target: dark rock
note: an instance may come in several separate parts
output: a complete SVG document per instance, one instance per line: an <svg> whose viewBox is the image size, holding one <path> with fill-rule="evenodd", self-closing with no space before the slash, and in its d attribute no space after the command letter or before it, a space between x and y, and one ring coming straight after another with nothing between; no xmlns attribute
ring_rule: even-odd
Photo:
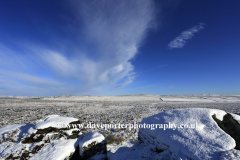
<svg viewBox="0 0 240 160"><path fill-rule="evenodd" d="M42 141L42 140L44 137L44 135L40 134L33 134L35 133L32 134L28 137L24 138L26 139L23 139L22 143L33 143Z"/></svg>
<svg viewBox="0 0 240 160"><path fill-rule="evenodd" d="M75 152L71 155L70 154L69 160L82 160L79 152L79 144L76 148Z"/></svg>
<svg viewBox="0 0 240 160"><path fill-rule="evenodd" d="M64 129L60 129L52 127L47 127L49 128L39 129L38 129L36 133L39 134L44 134L52 132L59 132L59 131Z"/></svg>
<svg viewBox="0 0 240 160"><path fill-rule="evenodd" d="M74 121L69 123L70 124L81 124L81 121L79 119L78 121Z"/></svg>
<svg viewBox="0 0 240 160"><path fill-rule="evenodd" d="M78 137L80 132L80 130L76 131L72 131L72 135L71 135L67 138L71 139L74 139Z"/></svg>
<svg viewBox="0 0 240 160"><path fill-rule="evenodd" d="M215 114L212 116L213 118L217 123L220 128L228 134L235 140L236 144L236 145L235 149L240 150L240 124L235 120L231 114L227 113L225 116L224 114L223 121L221 121L218 119L217 119Z"/></svg>

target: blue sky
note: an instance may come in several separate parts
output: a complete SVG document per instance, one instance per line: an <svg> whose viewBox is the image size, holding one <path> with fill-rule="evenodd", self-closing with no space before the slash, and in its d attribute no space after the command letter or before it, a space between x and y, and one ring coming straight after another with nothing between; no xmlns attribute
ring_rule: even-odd
<svg viewBox="0 0 240 160"><path fill-rule="evenodd" d="M34 1L30 0L21 1L17 0L0 1L0 95L46 96L59 95L113 95L146 94L171 95L182 94L240 94L240 16L240 0L223 1L213 0L132 0L128 1L116 0L88 0L80 1L74 0L70 1L62 0L38 0Z"/></svg>

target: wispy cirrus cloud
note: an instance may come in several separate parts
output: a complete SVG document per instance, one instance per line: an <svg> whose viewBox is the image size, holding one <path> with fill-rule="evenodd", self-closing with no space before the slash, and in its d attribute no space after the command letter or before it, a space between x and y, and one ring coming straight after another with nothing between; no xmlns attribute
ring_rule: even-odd
<svg viewBox="0 0 240 160"><path fill-rule="evenodd" d="M138 48L144 37L147 31L151 26L154 16L154 7L152 1L139 0L127 1L116 0L112 1L103 1L82 1L77 3L79 17L82 21L84 26L85 34L91 45L95 46L97 48L97 58L93 59L88 56L84 57L90 66L90 72L84 72L85 75L83 81L95 84L109 84L113 85L123 80L122 84L116 84L123 86L131 82L134 78L134 67L131 63L130 60L137 54ZM86 55L92 54L91 52Z"/></svg>
<svg viewBox="0 0 240 160"><path fill-rule="evenodd" d="M126 1L118 0L101 0L91 1L85 0L83 1L72 1L69 10L73 13L74 21L74 25L70 27L66 26L65 31L77 36L72 39L63 40L54 34L48 33L49 39L54 39L54 44L60 44L58 48L51 46L51 44L41 45L34 41L28 44L26 39L20 43L14 43L21 51L12 50L2 44L1 43L0 50L1 61L0 80L5 83L1 85L4 89L0 90L0 94L21 93L22 89L26 91L23 95L31 95L36 96L66 94L100 94L116 88L122 87L132 82L136 76L134 72L134 67L131 62L138 52L138 49L148 30L153 26L155 13L154 8L153 1L137 0ZM72 45L77 43L78 41L79 45ZM13 82L10 84L5 82Z"/></svg>
<svg viewBox="0 0 240 160"><path fill-rule="evenodd" d="M187 42L186 40L193 38L194 34L198 32L202 29L204 29L204 25L205 25L204 23L200 23L200 24L193 27L183 32L172 41L168 44L168 47L171 49L179 48L183 48Z"/></svg>

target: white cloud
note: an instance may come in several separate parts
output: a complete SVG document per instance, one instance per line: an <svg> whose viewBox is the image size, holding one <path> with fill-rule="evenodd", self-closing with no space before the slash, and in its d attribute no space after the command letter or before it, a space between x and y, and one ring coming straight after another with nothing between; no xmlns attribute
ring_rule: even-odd
<svg viewBox="0 0 240 160"><path fill-rule="evenodd" d="M134 66L130 63L137 53L139 47L149 28L151 28L154 20L154 7L152 0L102 0L90 1L86 0L84 1L74 1L75 13L76 18L79 23L79 32L75 35L82 35L79 38L82 44L72 49L70 54L64 49L69 47L70 42L60 43L65 41L50 37L61 44L58 50L51 47L41 46L33 42L29 43L23 42L15 44L21 46L26 53L19 53L9 49L3 45L0 45L0 60L2 69L0 72L0 81L12 80L12 84L18 87L16 94L24 87L26 90L25 94L31 95L31 89L32 95L57 94L90 94L99 93L116 88L122 87L132 82L136 76L134 72ZM14 88L6 84L7 90L3 93L13 93Z"/></svg>
<svg viewBox="0 0 240 160"><path fill-rule="evenodd" d="M200 23L200 24L189 29L181 33L181 34L168 44L168 46L170 49L179 48L183 48L186 43L187 43L186 40L193 38L194 34L198 32L202 29L204 29L204 25L205 25L204 23Z"/></svg>
<svg viewBox="0 0 240 160"><path fill-rule="evenodd" d="M2 77L8 77L6 78L5 79L8 79L7 82L12 85L14 81L10 79L14 79L18 78L16 79L23 81L27 83L36 85L37 86L43 86L52 87L56 87L62 85L58 82L53 80L49 80L45 79L35 76L23 73L9 71L7 70L1 70L0 68L0 75L2 75ZM0 77L3 81L4 79L5 78L2 78ZM12 83L10 83L8 82L12 82Z"/></svg>
<svg viewBox="0 0 240 160"><path fill-rule="evenodd" d="M98 47L97 53L100 58L95 61L88 57L84 57L91 63L86 65L87 67L91 65L90 72L84 74L91 74L84 77L90 77L94 76L94 79L98 81L99 84L114 84L123 78L132 79L134 78L133 73L133 67L130 61L137 53L138 48L148 29L150 27L154 17L154 12L153 5L152 1L139 0L125 1L118 0L112 1L113 0L105 1L100 0L98 1L86 1L78 3L80 17L82 18L85 29L85 34L90 41ZM88 82L90 80L84 80ZM126 81L130 82L129 80Z"/></svg>
<svg viewBox="0 0 240 160"><path fill-rule="evenodd" d="M89 89L91 88L106 88L106 86L111 86L114 88L117 86L124 86L132 82L135 78L134 67L131 63L131 59L137 54L138 48L144 37L148 29L150 28L154 18L154 9L152 1L139 0L125 1L119 0L115 1L109 0L99 0L97 1L75 1L74 5L75 5L77 12L76 16L81 23L81 30L84 30L84 39L90 47L94 47L93 51L91 50L79 51L75 53L73 57L70 58L65 56L61 53L56 53L49 51L44 55L46 63L56 72L64 77L71 77L80 80L85 87Z"/></svg>

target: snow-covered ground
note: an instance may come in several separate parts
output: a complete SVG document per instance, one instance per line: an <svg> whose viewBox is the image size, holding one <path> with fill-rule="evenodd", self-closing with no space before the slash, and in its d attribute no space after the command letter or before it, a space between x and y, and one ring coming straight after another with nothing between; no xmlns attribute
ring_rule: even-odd
<svg viewBox="0 0 240 160"><path fill-rule="evenodd" d="M220 128L211 116L216 115L216 118L222 121L224 116L224 115L228 114L225 111L213 109L207 109L197 108L193 109L191 108L189 109L181 109L164 112L158 114L147 118L142 121L141 124L167 124L167 128L165 130L159 126L153 130L146 128L140 129L139 134L141 138L145 141L151 142L151 138L153 138L152 141L156 147L163 150L168 148L171 153L179 154L179 153L183 154L191 159L218 160L222 151L230 150L235 148L236 144L234 139ZM170 129L170 123L173 126ZM191 124L195 124L192 127ZM188 125L185 127L182 125Z"/></svg>
<svg viewBox="0 0 240 160"><path fill-rule="evenodd" d="M152 95L141 94L137 95L132 95L112 96L73 96L69 95L65 96L59 96L41 97L37 97L17 96L0 96L0 99L28 99L40 99L44 100L63 101L99 101L104 102L102 101L108 102L117 101L115 102L120 102L133 101L137 102L142 101L160 101L158 100L165 102L240 102L240 95L180 95L168 96Z"/></svg>
<svg viewBox="0 0 240 160"><path fill-rule="evenodd" d="M84 124L92 123L96 124L121 123L125 124L132 123L140 123L142 119L159 113L167 110L183 108L206 108L219 109L236 114L240 114L240 102L238 102L240 96L199 95L187 96L170 96L148 95L133 95L129 96L109 96L105 97L91 96L69 96L43 97L23 97L26 99L17 99L20 97L15 97L16 99L0 99L0 127L15 124L23 124L32 123L38 120L44 119L49 115L58 115L68 117L73 117L80 120ZM126 139L136 139L138 130L123 130L115 129L110 131L116 136L122 136ZM227 99L230 101L216 101L206 102L205 99ZM110 130L101 129L100 132L104 134L109 134ZM92 128L84 132L92 131L92 132L100 130ZM174 100L178 99L178 101ZM45 100L50 99L52 100Z"/></svg>
<svg viewBox="0 0 240 160"><path fill-rule="evenodd" d="M129 96L108 96L104 97L94 96L67 96L45 97L16 97L0 96L0 128L1 126L0 132L2 136L9 131L19 129L25 132L25 135L20 135L20 138L25 137L33 132L32 124L36 125L34 129L37 127L44 128L56 124L57 115L67 117L59 126L63 126L72 121L78 120L83 124L88 125L91 121L91 124L134 124L132 123L140 124L141 121L146 118L168 110L186 108L203 108L218 109L238 115L240 115L240 95L229 96L209 95L175 96L142 95L141 95L133 95ZM140 154L140 152L148 152L149 148L138 144L136 140L138 137L138 129L119 129L89 128L80 130L82 133L95 132L99 132L106 136L111 133L116 137L123 137L124 141L122 144L111 144L107 145L108 155L114 159L115 155L119 154L119 159L124 151L125 156L129 151L129 157L134 157L134 152L136 157L142 157L146 159L153 156ZM30 149L35 147L28 144L21 146L12 145L15 142L7 143L3 142L0 147L0 153L10 152L15 149L24 147ZM61 146L65 140L63 138L62 142L55 142L51 143L53 147L58 144ZM162 156L168 157L170 153L167 151L163 151ZM226 152L225 155L235 154L236 150L231 152ZM68 135L72 130L63 132ZM22 124L31 123L27 127ZM39 152L40 157L45 153ZM39 142L34 145L41 146ZM19 137L15 137L15 140L19 139ZM50 115L56 115L54 116L47 117ZM69 144L73 147L73 143ZM54 147L50 149L54 151Z"/></svg>
<svg viewBox="0 0 240 160"><path fill-rule="evenodd" d="M71 122L78 121L78 119L69 117L61 117L58 115L49 115L51 116L47 116L45 119L36 121L35 124L36 122L36 129L42 129L50 127L59 128L63 128L67 127L67 125Z"/></svg>
<svg viewBox="0 0 240 160"><path fill-rule="evenodd" d="M67 101L65 100L72 101L109 101L119 101L117 102L126 101L159 101L160 96L156 95L128 95L124 96L63 96L45 97L42 99L47 100L58 100Z"/></svg>
<svg viewBox="0 0 240 160"><path fill-rule="evenodd" d="M210 96L208 97L168 97L164 98L166 97L160 98L163 100L161 101L168 102L240 102L240 98L237 96L227 97L229 96Z"/></svg>
<svg viewBox="0 0 240 160"><path fill-rule="evenodd" d="M29 159L32 160L63 160L71 154L68 153L74 153L77 145L78 145L78 139L67 139L69 140L64 139L62 140L58 140L60 141L53 142L45 146L36 154Z"/></svg>

